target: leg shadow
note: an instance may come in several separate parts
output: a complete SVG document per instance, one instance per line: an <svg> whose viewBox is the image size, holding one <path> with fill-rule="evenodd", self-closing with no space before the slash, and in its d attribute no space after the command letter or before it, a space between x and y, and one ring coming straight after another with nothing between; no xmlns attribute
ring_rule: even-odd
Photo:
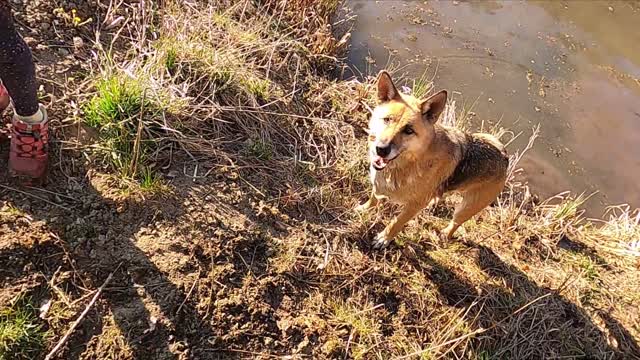
<svg viewBox="0 0 640 360"><path fill-rule="evenodd" d="M102 296L108 303L117 324L132 350L136 359L149 359L161 357L177 351L169 348L171 344L196 349L206 346L207 342L213 335L209 326L204 323L191 300L186 296L189 289L179 288L136 244L137 233L142 227L152 228L161 216L174 220L181 215L180 206L175 204L168 205L165 199L149 199L140 203L119 203L101 196L99 192L88 183L74 190L58 184L44 189L52 193L23 189L20 194L0 191L1 199L24 212L29 218L47 223L53 238L58 239L57 244L52 241L35 242L30 248L23 245L6 247L0 251L1 264L4 270L0 281L4 283L14 283L34 272L40 272L49 277L62 268L83 280L77 284L82 287L97 288L102 284L110 273L118 269ZM64 210L51 212L47 206L42 206L42 198L50 202L57 202L53 193L81 200ZM68 347L76 349L88 341L85 331L76 331L69 341ZM83 292L70 283L69 287L78 294ZM37 193L39 199L21 195ZM29 224L25 223L21 231L29 232ZM148 311L150 307L155 309L155 316ZM200 340L195 344L190 343L195 338ZM78 357L83 352L75 350Z"/></svg>
<svg viewBox="0 0 640 360"><path fill-rule="evenodd" d="M618 346L614 347L609 339L591 319L585 311L567 299L555 290L539 286L517 268L504 262L494 251L484 245L469 244L476 252L476 263L488 275L506 284L510 292L500 289L504 304L508 305L507 312L511 313L535 299L542 299L544 314L532 314L530 319L527 314L520 319L513 318L497 328L495 336L498 342L493 344L487 344L489 348L499 345L492 350L496 352L500 349L511 349L502 356L522 356L514 343L518 341L518 335L525 336L517 333L522 325L510 327L513 321L531 321L529 329L538 329L530 334L537 334L536 339L530 339L526 341L539 341L540 345L535 352L526 355L527 358L550 358L562 356L612 359L631 359L640 357L640 353L637 343L627 330L608 314L602 314L605 324ZM485 306L486 312L496 306ZM489 318L495 318L494 314L487 314ZM532 316L539 316L535 321ZM526 345L531 351L531 344Z"/></svg>

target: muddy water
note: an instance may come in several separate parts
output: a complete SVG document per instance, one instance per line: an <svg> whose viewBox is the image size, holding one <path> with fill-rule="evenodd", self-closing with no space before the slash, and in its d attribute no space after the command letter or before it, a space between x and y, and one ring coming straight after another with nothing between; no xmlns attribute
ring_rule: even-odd
<svg viewBox="0 0 640 360"><path fill-rule="evenodd" d="M541 135L532 151L522 161L528 181L534 191L546 197L568 190L579 193L599 191L587 204L589 216L601 216L606 205L625 203L640 208L640 1L390 1L352 0L347 2L357 16L352 38L352 49L349 55L349 63L364 74L394 65L409 78L418 77L424 73L435 82L436 88L447 88L459 107L471 108L471 121L477 127L482 122L501 122L506 127L524 134L509 147L513 150L524 147L533 124L541 124Z"/></svg>

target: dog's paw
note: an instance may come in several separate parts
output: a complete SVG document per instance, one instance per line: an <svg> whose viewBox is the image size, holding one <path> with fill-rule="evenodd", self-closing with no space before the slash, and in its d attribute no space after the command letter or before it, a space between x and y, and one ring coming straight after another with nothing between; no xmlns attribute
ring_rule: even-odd
<svg viewBox="0 0 640 360"><path fill-rule="evenodd" d="M390 243L392 239L393 238L389 238L385 230L376 235L373 244L374 249L383 249L387 247Z"/></svg>
<svg viewBox="0 0 640 360"><path fill-rule="evenodd" d="M438 235L441 240L446 242L447 241L451 240L453 237L453 235L457 229L457 225L456 227L453 222L450 222L446 227L438 231Z"/></svg>
<svg viewBox="0 0 640 360"><path fill-rule="evenodd" d="M442 242L447 242L451 239L448 237L448 233L442 230L441 230L436 231L436 232L438 239Z"/></svg>
<svg viewBox="0 0 640 360"><path fill-rule="evenodd" d="M454 236L455 231L451 232L451 230L448 226L447 228L437 231L436 230L439 239L443 242L449 242L457 240L457 236Z"/></svg>

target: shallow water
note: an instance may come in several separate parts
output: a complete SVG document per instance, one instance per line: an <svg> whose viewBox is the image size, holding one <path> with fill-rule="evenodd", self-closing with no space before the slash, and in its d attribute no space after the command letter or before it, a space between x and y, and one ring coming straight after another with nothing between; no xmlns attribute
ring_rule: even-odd
<svg viewBox="0 0 640 360"><path fill-rule="evenodd" d="M533 124L541 124L541 134L532 150L521 162L531 188L545 198L569 189L575 193L599 191L587 204L589 216L601 216L607 204L629 203L633 207L640 207L640 21L640 1L391 1L351 0L346 2L357 16L348 60L357 72L374 73L393 64L410 79L424 74L433 79L436 88L446 88L454 97L458 108L471 109L473 126L478 127L482 121L501 124L515 132L525 131L510 147L511 151L525 146Z"/></svg>

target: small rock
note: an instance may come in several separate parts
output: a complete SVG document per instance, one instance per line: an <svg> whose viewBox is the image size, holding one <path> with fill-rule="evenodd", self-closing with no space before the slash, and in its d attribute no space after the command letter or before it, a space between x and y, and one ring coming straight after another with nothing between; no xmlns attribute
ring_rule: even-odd
<svg viewBox="0 0 640 360"><path fill-rule="evenodd" d="M26 36L27 37L23 37L23 39L27 45L31 47L35 45L37 41L36 40L35 38Z"/></svg>
<svg viewBox="0 0 640 360"><path fill-rule="evenodd" d="M43 303L39 310L40 312L40 313L39 317L42 319L46 319L46 317L51 307L52 301L53 300L49 299L47 301Z"/></svg>
<svg viewBox="0 0 640 360"><path fill-rule="evenodd" d="M170 178L174 178L178 176L179 175L178 171L174 170L170 170L166 175L166 177Z"/></svg>
<svg viewBox="0 0 640 360"><path fill-rule="evenodd" d="M66 56L70 54L69 50L68 50L65 48L58 48L58 54L62 56Z"/></svg>
<svg viewBox="0 0 640 360"><path fill-rule="evenodd" d="M610 7L609 5L608 10L613 13L614 11L614 9L611 5Z"/></svg>
<svg viewBox="0 0 640 360"><path fill-rule="evenodd" d="M274 224L274 228L277 230L282 231L286 231L287 229L287 225L281 222L277 221Z"/></svg>
<svg viewBox="0 0 640 360"><path fill-rule="evenodd" d="M155 330L157 326L158 318L154 316L151 316L149 319L149 327L145 330L144 330L143 334L147 334L152 332L155 331Z"/></svg>
<svg viewBox="0 0 640 360"><path fill-rule="evenodd" d="M80 49L84 46L84 42L82 38L75 36L77 37L73 37L73 42L74 48L76 51Z"/></svg>

